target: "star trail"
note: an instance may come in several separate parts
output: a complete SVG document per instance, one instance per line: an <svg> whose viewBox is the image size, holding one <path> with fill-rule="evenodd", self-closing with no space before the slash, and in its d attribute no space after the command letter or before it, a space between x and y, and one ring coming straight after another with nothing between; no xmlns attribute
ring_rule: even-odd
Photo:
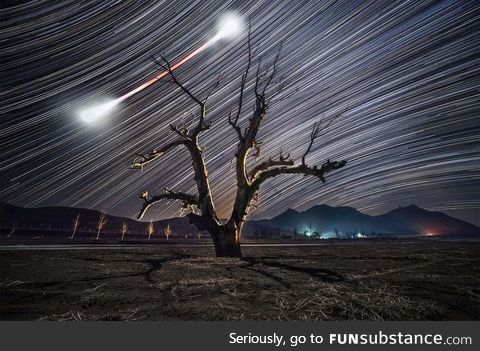
<svg viewBox="0 0 480 351"><path fill-rule="evenodd" d="M288 151L297 163L308 145L312 123L320 118L340 115L314 146L307 158L308 165L320 165L328 159L347 159L348 165L328 175L325 186L315 178L286 175L270 180L261 187L257 207L252 209L250 218L270 218L289 208L303 210L317 204L351 206L370 214L380 214L399 206L413 203L430 210L439 210L480 225L480 118L480 1L80 1L5 3L0 6L0 98L1 200L22 206L72 206L98 209L116 215L134 217L142 205L138 195L145 190L155 194L165 187L194 194L196 189L188 153L182 147L169 152L139 172L129 169L136 154L148 151L175 139L168 124L194 121L197 106L166 78L153 82L117 106L101 123L86 124L78 117L81 110L125 95L161 72L152 58L162 55L175 62L215 37L217 23L224 13L235 12L252 25L252 45L263 62L270 63L281 45L278 80L271 89L283 88L259 131L261 159ZM207 116L214 124L202 137L216 209L221 217L229 216L236 184L233 160L237 137L227 122L228 113L236 107L238 88L247 60L246 34L231 40L214 42L175 70L178 79L200 97L205 96L220 73L226 77L207 105ZM145 220L179 216L180 203L166 201L151 208ZM254 79L247 82L247 94L240 126L245 128L252 110Z"/></svg>

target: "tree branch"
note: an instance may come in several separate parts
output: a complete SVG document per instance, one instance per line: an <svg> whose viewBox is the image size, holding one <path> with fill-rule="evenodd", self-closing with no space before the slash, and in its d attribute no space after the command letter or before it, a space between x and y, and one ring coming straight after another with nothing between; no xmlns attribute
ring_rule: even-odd
<svg viewBox="0 0 480 351"><path fill-rule="evenodd" d="M142 169L151 162L158 158L171 149L181 145L185 145L186 141L184 140L178 140L171 142L162 147L158 149L153 150L144 154L138 154L134 160L131 169Z"/></svg>
<svg viewBox="0 0 480 351"><path fill-rule="evenodd" d="M165 66L156 60L155 61L161 67L169 72L170 75L175 84L181 88L184 92L187 95L194 101L202 108L204 107L204 103L199 99L177 79L175 74L174 74L170 64L168 60L163 56L161 56L162 60L165 62Z"/></svg>
<svg viewBox="0 0 480 351"><path fill-rule="evenodd" d="M165 66L159 62L154 58L155 61L159 66L168 71L174 83L178 85L185 94L191 98L194 102L198 104L200 108L200 112L199 121L197 127L193 130L192 135L195 136L201 132L210 128L211 123L206 125L204 122L206 113L206 103L209 97L218 86L219 86L222 79L222 75L219 75L216 82L204 101L202 101L198 98L187 88L179 81L174 73L168 60L164 56L160 56L165 63Z"/></svg>
<svg viewBox="0 0 480 351"><path fill-rule="evenodd" d="M198 189L198 196L197 203L198 207L201 212L203 217L208 218L210 222L217 223L218 220L213 202L208 178L208 174L202 149L200 145L198 136L201 132L210 128L213 123L205 123L206 107L206 103L211 94L217 89L223 78L221 74L203 102L198 98L177 79L169 62L165 57L161 56L165 64L160 63L154 58L159 66L168 71L173 80L181 89L188 96L200 106L200 114L197 126L191 132L187 127L181 128L171 125L171 129L182 138L181 142L187 147L190 153L195 176L194 179ZM135 167L141 168L145 158L141 158Z"/></svg>
<svg viewBox="0 0 480 351"><path fill-rule="evenodd" d="M248 42L248 57L247 66L244 73L241 78L240 91L239 89L238 107L234 119L230 118L232 117L230 112L228 120L229 124L233 127L237 134L239 138L239 140L243 140L243 138L240 127L238 126L238 122L242 111L243 105L244 92L246 83L248 76L252 60L251 41L251 22L249 23Z"/></svg>
<svg viewBox="0 0 480 351"><path fill-rule="evenodd" d="M233 127L236 132L239 139L241 142L243 139L243 138L240 127L238 125L238 118L235 118L235 120L232 119L232 112L230 112L228 117L228 121L231 126Z"/></svg>
<svg viewBox="0 0 480 351"><path fill-rule="evenodd" d="M219 74L215 83L212 87L203 101L203 103L205 106L210 96L217 90L221 83L225 78L226 77L222 74Z"/></svg>
<svg viewBox="0 0 480 351"><path fill-rule="evenodd" d="M310 136L310 141L307 149L303 155L302 158L302 164L306 166L306 157L311 150L313 143L318 137L322 135L322 132L326 130L331 124L334 120L340 116L340 114L338 114L327 120L323 117L317 122L314 122Z"/></svg>
<svg viewBox="0 0 480 351"><path fill-rule="evenodd" d="M251 180L260 172L268 169L269 168L277 166L292 166L294 165L294 161L290 158L290 154L287 154L285 157L281 152L277 159L275 159L269 158L269 159L258 164L249 172L249 179Z"/></svg>
<svg viewBox="0 0 480 351"><path fill-rule="evenodd" d="M170 129L177 134L183 139L191 141L190 132L186 124L185 124L181 127L179 127L173 124L170 124Z"/></svg>
<svg viewBox="0 0 480 351"><path fill-rule="evenodd" d="M329 172L334 170L339 169L345 166L347 162L346 160L338 161L333 161L327 160L319 169L317 166L311 167L307 166L303 164L297 166L291 167L283 167L271 169L266 170L258 174L256 178L252 181L252 190L257 191L262 183L268 179L275 177L281 174L300 174L314 176L320 179L325 184L325 174Z"/></svg>
<svg viewBox="0 0 480 351"><path fill-rule="evenodd" d="M276 74L277 70L277 65L280 55L282 46L281 45L274 60L273 65L272 73L268 77L263 89L262 94L263 95L265 95L266 91L266 90L270 84L273 78ZM268 73L268 72L269 71L265 72Z"/></svg>
<svg viewBox="0 0 480 351"><path fill-rule="evenodd" d="M263 88L260 87L264 76L268 74L268 69L264 72L261 71L261 58L259 60L256 72L254 92L255 94L255 106L253 115L249 120L249 124L244 133L239 139L236 156L236 167L237 189L236 196L231 216L228 225L237 228L241 228L245 220L251 200L255 194L255 191L252 192L251 181L250 176L247 172L247 159L251 149L255 148L256 156L260 155L260 148L256 138L261 123L267 112L267 107L265 95L267 88L276 73L277 62L279 57L279 52L275 58L272 71L269 75ZM238 118L230 122L230 124L237 126ZM241 88L244 88L246 76L242 80L242 84ZM251 67L249 61L247 68ZM281 160L282 164L287 161ZM249 53L250 62L251 57Z"/></svg>
<svg viewBox="0 0 480 351"><path fill-rule="evenodd" d="M317 125L317 122L314 122L311 134L310 135L310 141L307 149L303 155L302 158L302 165L306 165L306 161L305 160L307 155L311 150L313 143L318 136L320 131L320 127L318 123Z"/></svg>
<svg viewBox="0 0 480 351"><path fill-rule="evenodd" d="M141 209L137 216L138 219L142 219L147 210L151 205L160 201L164 199L174 200L178 200L182 201L184 209L190 209L194 206L198 206L198 199L196 196L179 192L175 192L172 190L165 188L163 194L155 195L150 198L148 191L146 191L142 194L140 196L144 201Z"/></svg>

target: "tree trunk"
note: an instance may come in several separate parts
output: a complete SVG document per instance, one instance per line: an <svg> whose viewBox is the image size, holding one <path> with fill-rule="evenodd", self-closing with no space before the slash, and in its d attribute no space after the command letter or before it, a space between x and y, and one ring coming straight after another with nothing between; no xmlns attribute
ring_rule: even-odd
<svg viewBox="0 0 480 351"><path fill-rule="evenodd" d="M225 226L221 226L219 230L214 233L210 233L213 239L216 255L218 257L242 257L241 249L240 244L240 232L233 228L229 228Z"/></svg>

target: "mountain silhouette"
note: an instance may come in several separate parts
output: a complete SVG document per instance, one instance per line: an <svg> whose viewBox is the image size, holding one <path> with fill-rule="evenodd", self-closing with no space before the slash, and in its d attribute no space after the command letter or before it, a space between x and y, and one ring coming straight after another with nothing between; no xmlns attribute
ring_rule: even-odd
<svg viewBox="0 0 480 351"><path fill-rule="evenodd" d="M429 211L414 205L398 208L382 215L372 216L362 213L351 207L333 207L326 205L318 205L302 212L290 209L271 219L251 221L247 222L244 231L245 236L254 236L261 233L283 232L290 235L294 232L311 234L315 232L325 237L350 237L359 234L370 236L374 235L391 236L428 235L443 236L459 238L480 238L480 228L474 225L439 212ZM66 207L54 207L24 208L0 202L0 224L4 228L14 225L20 228L46 230L69 231L76 216L80 214L80 222L79 231L94 231L100 215L99 211L87 209ZM102 232L118 233L123 222L127 223L130 233L141 234L145 233L147 223L128 218L107 215L107 223ZM175 236L190 233L194 234L198 233L197 228L189 223L188 219L177 217L154 222L156 233L161 233L162 229L169 224Z"/></svg>
<svg viewBox="0 0 480 351"><path fill-rule="evenodd" d="M474 237L480 236L480 228L474 225L439 212L429 211L414 205L399 208L379 216L372 216L362 213L351 207L333 207L326 205L317 205L305 211L300 212L290 209L271 219L250 222L247 227L251 233L268 228L277 228L283 230L301 233L313 231L326 236L341 236L355 235L359 233L366 235L376 234L402 236L407 235L433 235L437 236Z"/></svg>
<svg viewBox="0 0 480 351"><path fill-rule="evenodd" d="M6 203L0 202L0 222L3 227L10 227L15 224L18 228L31 229L69 231L72 227L72 223L76 216L80 214L80 220L79 231L90 231L94 230L99 219L100 215L100 211L88 209L67 207L53 207L25 208L16 206ZM114 216L106 214L107 221L105 227L102 232L111 232L118 233L123 222L127 222L129 233L141 234L145 233L147 224L133 219ZM154 223L156 229L156 233L160 233L169 223L174 234L193 233L197 231L196 227L189 224L188 218L174 218L156 221Z"/></svg>
<svg viewBox="0 0 480 351"><path fill-rule="evenodd" d="M415 205L409 205L411 206L401 207L382 215L375 217L385 221L403 226L412 230L413 232L423 234L443 235L456 236L474 236L480 234L480 228L472 224L452 217L440 212L430 211L421 208Z"/></svg>

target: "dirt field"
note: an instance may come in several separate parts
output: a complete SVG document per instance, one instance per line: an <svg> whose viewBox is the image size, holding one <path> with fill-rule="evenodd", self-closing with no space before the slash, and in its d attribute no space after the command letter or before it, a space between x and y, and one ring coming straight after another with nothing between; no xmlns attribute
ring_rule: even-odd
<svg viewBox="0 0 480 351"><path fill-rule="evenodd" d="M480 320L480 243L429 241L364 241L329 242L321 246L243 247L244 259L213 259L213 247L182 247L159 245L149 247L77 250L56 250L0 251L0 319L6 320L310 320L366 319L373 320Z"/></svg>

